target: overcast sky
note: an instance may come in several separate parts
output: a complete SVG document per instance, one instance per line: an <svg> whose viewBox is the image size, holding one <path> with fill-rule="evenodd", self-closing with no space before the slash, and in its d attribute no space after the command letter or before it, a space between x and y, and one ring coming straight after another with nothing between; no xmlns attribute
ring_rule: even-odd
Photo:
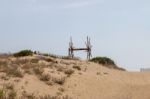
<svg viewBox="0 0 150 99"><path fill-rule="evenodd" d="M90 36L93 47L92 52L94 56L106 56L112 58L118 65L123 67L129 70L138 70L142 67L150 67L150 0L0 0L0 52L15 52L23 49L27 49L38 50L42 52L47 52L62 55L67 55L68 44L70 36L74 37L73 38L74 44L77 47L84 47L85 45L86 36ZM86 57L86 53L79 52L74 55L81 57Z"/></svg>

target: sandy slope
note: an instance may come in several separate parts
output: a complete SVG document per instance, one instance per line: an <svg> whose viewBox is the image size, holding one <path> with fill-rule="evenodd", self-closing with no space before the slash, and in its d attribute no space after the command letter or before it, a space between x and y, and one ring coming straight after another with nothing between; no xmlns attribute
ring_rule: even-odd
<svg viewBox="0 0 150 99"><path fill-rule="evenodd" d="M150 76L149 78L150 73L139 73L123 72L115 70L110 70L106 68L102 67L101 67L96 64L90 63L92 64L88 65L87 72L86 72L81 75L73 75L73 77L72 78L68 80L67 84L65 84L65 88L69 86L68 91L69 95L70 94L77 99L150 99ZM99 73L101 74L96 74Z"/></svg>
<svg viewBox="0 0 150 99"><path fill-rule="evenodd" d="M51 85L47 85L44 81L39 80L37 76L33 74L24 74L24 78L10 78L9 82L14 83L15 83L15 90L17 91L18 95L21 95L21 92L26 91L26 93L34 93L34 95L48 95L46 94L55 95L68 95L68 96L73 98L74 99L150 99L150 72L126 72L107 68L98 64L93 63L84 61L71 60L55 59L58 63L54 64L56 68L57 67L60 66L66 68L72 68L75 72L66 79L64 84L62 85L55 84ZM45 72L51 73L52 76L61 76L59 75L64 76L64 74L60 74L62 73L52 68L45 68L46 70ZM81 66L81 70L78 70L71 67L75 65ZM9 81L0 80L0 82L1 86L3 82L7 82ZM63 91L58 90L61 88ZM16 79L20 80L16 82Z"/></svg>

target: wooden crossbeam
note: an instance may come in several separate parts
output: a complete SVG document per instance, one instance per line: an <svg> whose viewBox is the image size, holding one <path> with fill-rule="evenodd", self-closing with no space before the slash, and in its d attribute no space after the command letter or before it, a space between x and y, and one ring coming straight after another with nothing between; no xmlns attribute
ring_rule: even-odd
<svg viewBox="0 0 150 99"><path fill-rule="evenodd" d="M87 42L85 42L86 46L86 48L75 48L73 45L72 38L70 38L69 46L68 53L68 54L70 58L74 58L74 51L80 51L84 50L87 51L87 59L89 60L91 57L92 56L91 51L92 46L90 42L90 38L88 36L87 38Z"/></svg>

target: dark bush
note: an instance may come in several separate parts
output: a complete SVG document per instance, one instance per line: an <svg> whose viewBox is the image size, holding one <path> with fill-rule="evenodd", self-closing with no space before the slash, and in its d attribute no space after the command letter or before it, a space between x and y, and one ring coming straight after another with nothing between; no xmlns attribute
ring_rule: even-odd
<svg viewBox="0 0 150 99"><path fill-rule="evenodd" d="M120 70L125 71L125 69L118 67L112 59L105 57L96 57L92 59L89 61L94 62L99 64L103 64L101 65L108 67L106 68L111 68Z"/></svg>
<svg viewBox="0 0 150 99"><path fill-rule="evenodd" d="M96 57L90 60L90 61L98 63L104 65L116 65L114 61L109 58L105 57Z"/></svg>
<svg viewBox="0 0 150 99"><path fill-rule="evenodd" d="M22 51L15 53L14 54L15 57L19 57L28 56L32 56L33 54L34 53L30 50L22 50Z"/></svg>

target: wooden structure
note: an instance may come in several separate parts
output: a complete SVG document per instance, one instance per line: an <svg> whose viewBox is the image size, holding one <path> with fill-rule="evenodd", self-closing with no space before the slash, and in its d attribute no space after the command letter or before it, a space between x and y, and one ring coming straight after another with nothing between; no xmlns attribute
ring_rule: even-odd
<svg viewBox="0 0 150 99"><path fill-rule="evenodd" d="M92 46L90 42L90 38L88 37L87 36L87 41L85 42L86 48L75 48L73 45L72 38L70 38L69 46L68 53L68 54L70 58L74 58L74 51L86 51L87 53L87 57L88 61L92 56L91 51Z"/></svg>

